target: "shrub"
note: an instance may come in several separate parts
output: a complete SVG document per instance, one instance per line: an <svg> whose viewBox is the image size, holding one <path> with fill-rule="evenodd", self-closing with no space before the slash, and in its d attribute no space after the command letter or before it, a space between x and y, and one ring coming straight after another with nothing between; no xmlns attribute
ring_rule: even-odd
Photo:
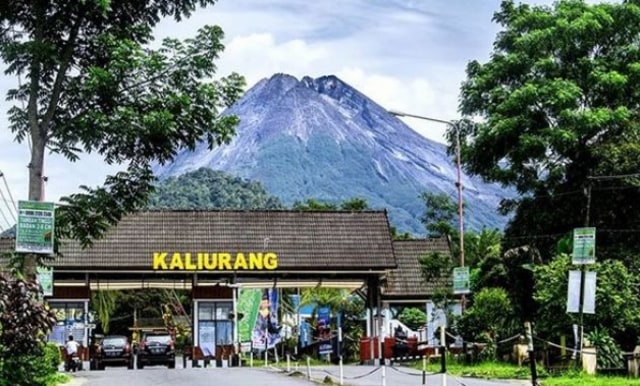
<svg viewBox="0 0 640 386"><path fill-rule="evenodd" d="M58 346L53 343L49 343L38 348L42 355L5 355L0 361L0 386L45 386L49 384L49 380L57 373L61 360L60 352ZM6 351L5 347L1 349Z"/></svg>

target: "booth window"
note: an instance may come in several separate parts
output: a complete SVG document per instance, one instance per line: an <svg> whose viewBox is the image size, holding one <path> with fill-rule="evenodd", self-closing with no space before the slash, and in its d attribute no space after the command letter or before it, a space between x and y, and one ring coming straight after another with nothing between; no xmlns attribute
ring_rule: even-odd
<svg viewBox="0 0 640 386"><path fill-rule="evenodd" d="M56 324L53 328L48 338L49 342L54 342L60 345L63 345L69 335L73 335L75 341L84 342L86 330L85 327L85 310L83 302L55 302L53 301L48 303L56 318Z"/></svg>
<svg viewBox="0 0 640 386"><path fill-rule="evenodd" d="M232 302L201 302L198 306L198 345L203 348L212 347L218 345L231 345L233 342L233 327L232 320L228 318L232 310Z"/></svg>

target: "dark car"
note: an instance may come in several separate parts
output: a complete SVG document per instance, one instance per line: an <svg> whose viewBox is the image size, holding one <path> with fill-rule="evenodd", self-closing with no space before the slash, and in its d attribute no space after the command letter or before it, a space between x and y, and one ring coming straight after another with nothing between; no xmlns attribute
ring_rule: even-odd
<svg viewBox="0 0 640 386"><path fill-rule="evenodd" d="M95 367L99 370L103 370L107 366L127 366L128 369L134 369L134 358L131 346L126 336L110 335L103 338L100 344L96 347L93 360L95 360Z"/></svg>
<svg viewBox="0 0 640 386"><path fill-rule="evenodd" d="M143 334L138 347L137 354L137 368L141 369L148 365L165 365L169 368L175 368L175 349L174 342L170 334L166 333L160 333L151 332Z"/></svg>

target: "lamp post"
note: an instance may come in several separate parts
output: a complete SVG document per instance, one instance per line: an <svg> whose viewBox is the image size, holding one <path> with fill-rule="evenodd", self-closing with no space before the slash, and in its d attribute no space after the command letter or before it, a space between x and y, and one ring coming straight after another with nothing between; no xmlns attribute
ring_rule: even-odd
<svg viewBox="0 0 640 386"><path fill-rule="evenodd" d="M399 117L409 117L429 121L445 124L451 127L455 131L456 141L455 147L456 151L457 181L456 181L458 204L459 228L459 266L464 268L464 227L463 204L462 189L463 189L461 177L461 158L460 133L460 129L457 123L450 121L434 118L412 114L402 112L393 110L388 110L389 114ZM464 309L464 302L465 298L462 294L462 306Z"/></svg>

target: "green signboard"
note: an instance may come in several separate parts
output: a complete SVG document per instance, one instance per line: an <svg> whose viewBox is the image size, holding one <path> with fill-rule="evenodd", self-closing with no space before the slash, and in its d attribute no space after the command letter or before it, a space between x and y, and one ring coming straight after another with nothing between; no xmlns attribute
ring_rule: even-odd
<svg viewBox="0 0 640 386"><path fill-rule="evenodd" d="M44 296L53 296L53 272L52 268L42 267L37 267L37 279L39 283Z"/></svg>
<svg viewBox="0 0 640 386"><path fill-rule="evenodd" d="M27 201L19 201L18 206L18 218L16 230L16 252L34 253L43 254L53 254L54 238L54 204L49 202Z"/></svg>
<svg viewBox="0 0 640 386"><path fill-rule="evenodd" d="M453 271L453 294L466 294L470 292L470 278L469 267L456 267Z"/></svg>
<svg viewBox="0 0 640 386"><path fill-rule="evenodd" d="M592 227L588 228L575 228L573 236L573 244L572 263L577 265L582 264L595 264L596 228Z"/></svg>

